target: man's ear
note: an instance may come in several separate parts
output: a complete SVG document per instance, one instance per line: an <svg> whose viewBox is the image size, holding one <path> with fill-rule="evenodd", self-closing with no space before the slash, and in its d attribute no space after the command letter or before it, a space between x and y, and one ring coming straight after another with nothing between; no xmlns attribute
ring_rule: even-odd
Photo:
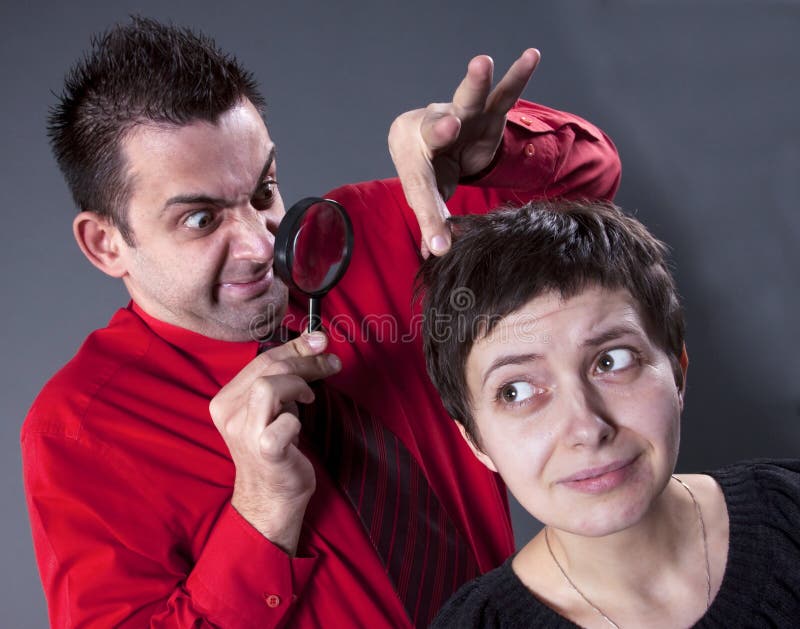
<svg viewBox="0 0 800 629"><path fill-rule="evenodd" d="M679 361L682 376L680 385L678 392L681 408L683 411L684 400L684 396L686 388L688 367L689 363L688 355L685 343L684 343Z"/></svg>
<svg viewBox="0 0 800 629"><path fill-rule="evenodd" d="M82 211L75 218L73 222L73 233L79 247L88 260L96 267L108 275L114 277L123 277L126 273L124 258L121 254L125 243L119 230L109 218L90 211Z"/></svg>
<svg viewBox="0 0 800 629"><path fill-rule="evenodd" d="M464 426L461 422L454 420L462 437L470 448L477 459L490 470L494 472L498 471L491 458L476 445L471 437L467 433Z"/></svg>

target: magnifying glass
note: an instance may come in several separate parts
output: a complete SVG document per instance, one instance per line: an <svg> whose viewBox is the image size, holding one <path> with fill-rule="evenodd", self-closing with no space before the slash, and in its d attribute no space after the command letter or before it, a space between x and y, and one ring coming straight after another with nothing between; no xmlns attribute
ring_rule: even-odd
<svg viewBox="0 0 800 629"><path fill-rule="evenodd" d="M308 331L312 332L321 326L321 299L343 276L349 264L352 252L353 240L352 224L343 206L333 200L309 196L299 201L292 206L280 223L276 236L274 266L276 273L286 284L309 297L309 316Z"/></svg>

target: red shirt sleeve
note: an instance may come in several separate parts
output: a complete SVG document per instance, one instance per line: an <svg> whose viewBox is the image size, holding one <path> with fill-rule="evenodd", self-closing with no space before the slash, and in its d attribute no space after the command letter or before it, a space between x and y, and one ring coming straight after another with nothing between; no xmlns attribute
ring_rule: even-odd
<svg viewBox="0 0 800 629"><path fill-rule="evenodd" d="M61 434L29 433L22 440L24 478L36 552L53 627L281 627L294 600L310 578L316 558L290 558L250 526L228 503L217 516L198 555L192 558L192 549L176 547L175 539L184 539L193 532L175 531L176 522L167 521L149 502L146 483L133 462L120 453L81 437Z"/></svg>
<svg viewBox="0 0 800 629"><path fill-rule="evenodd" d="M575 198L595 198L612 199L619 186L621 167L616 148L610 138L596 126L577 116L520 99L508 115L502 143L489 170L464 182L468 185L518 191L528 198L552 198L564 196Z"/></svg>
<svg viewBox="0 0 800 629"><path fill-rule="evenodd" d="M484 571L496 566L513 551L513 539L504 488L498 476L489 473L474 457L458 435L426 373L421 348L421 314L411 298L420 258L420 229L415 215L407 203L397 178L346 186L328 193L350 212L356 236L352 259L346 275L323 301L323 323L330 333L332 351L342 359L343 371L327 380L378 417L401 440L423 466L428 479L448 513L459 523ZM447 205L452 214L482 213L506 204L519 205L537 198L562 196L611 198L619 185L620 165L614 144L596 127L578 117L521 100L509 115L498 157L487 171L459 186ZM299 321L304 315L305 303L296 303L292 312Z"/></svg>

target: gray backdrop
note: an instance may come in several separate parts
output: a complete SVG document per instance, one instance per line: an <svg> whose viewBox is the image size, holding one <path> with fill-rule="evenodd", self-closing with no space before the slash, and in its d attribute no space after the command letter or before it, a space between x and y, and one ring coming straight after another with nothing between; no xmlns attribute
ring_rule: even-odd
<svg viewBox="0 0 800 629"><path fill-rule="evenodd" d="M539 46L544 58L525 96L590 118L613 137L622 156L624 175L618 200L673 246L675 263L688 314L691 366L680 470L697 471L750 456L797 456L800 443L800 363L798 359L798 284L800 125L798 116L800 4L786 1L643 1L387 2L225 2L140 0L12 3L5 0L0 9L2 164L0 199L7 229L2 230L3 341L2 382L2 556L0 560L0 607L3 627L45 627L46 611L34 561L21 484L18 432L25 413L44 381L70 357L88 332L102 325L125 300L122 287L93 269L80 255L71 235L72 202L47 148L43 120L67 69L86 47L91 34L136 12L206 30L256 72L268 99L270 131L280 147L279 178L286 202L348 182L392 175L384 138L392 117L409 108L448 99L472 54L489 52L502 70L527 46ZM536 525L515 511L518 542L528 538Z"/></svg>

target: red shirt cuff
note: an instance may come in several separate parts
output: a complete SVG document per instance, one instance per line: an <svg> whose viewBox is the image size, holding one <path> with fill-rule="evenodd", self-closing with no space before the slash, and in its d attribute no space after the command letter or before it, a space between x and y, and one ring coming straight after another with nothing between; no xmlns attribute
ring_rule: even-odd
<svg viewBox="0 0 800 629"><path fill-rule="evenodd" d="M270 627L279 626L301 596L312 575L318 557L290 557L251 526L229 503L223 510L186 584L196 604L204 609L210 621L221 626L237 626Z"/></svg>

